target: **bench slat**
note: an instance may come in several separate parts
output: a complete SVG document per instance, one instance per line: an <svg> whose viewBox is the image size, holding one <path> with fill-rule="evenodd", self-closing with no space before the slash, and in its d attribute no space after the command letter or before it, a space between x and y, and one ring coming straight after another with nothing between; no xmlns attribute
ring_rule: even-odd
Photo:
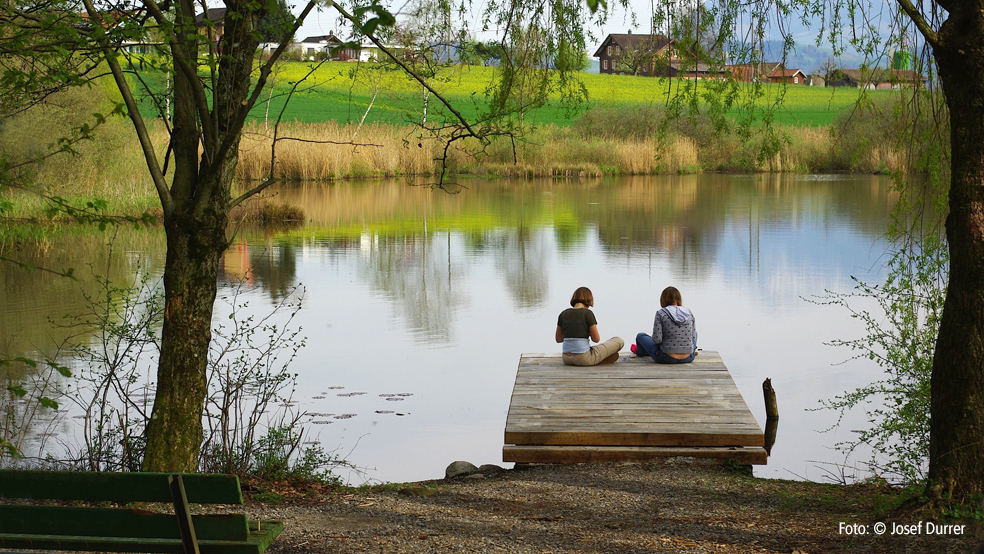
<svg viewBox="0 0 984 554"><path fill-rule="evenodd" d="M116 508L94 508L46 506L0 505L0 533L50 535L179 539L180 535L175 515ZM226 514L222 515L193 515L195 532L199 540L247 540L249 536L247 517L243 514Z"/></svg>
<svg viewBox="0 0 984 554"><path fill-rule="evenodd" d="M171 503L172 499L166 473L99 473L27 470L0 470L0 498L48 499L102 501L134 502L138 501ZM233 475L182 474L189 503L243 504L238 477Z"/></svg>
<svg viewBox="0 0 984 554"><path fill-rule="evenodd" d="M66 536L58 536L27 534L2 534L0 538L0 548L12 548L50 550L76 550L130 552L167 553L184 554L183 546L180 539L155 539L151 538L127 539L112 537ZM263 521L260 531L251 530L248 541L198 540L201 554L261 554L283 530L283 522L273 521Z"/></svg>

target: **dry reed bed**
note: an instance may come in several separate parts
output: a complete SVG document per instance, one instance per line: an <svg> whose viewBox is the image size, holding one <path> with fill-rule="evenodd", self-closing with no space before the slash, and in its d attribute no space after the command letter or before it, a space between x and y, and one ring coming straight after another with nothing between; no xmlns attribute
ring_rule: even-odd
<svg viewBox="0 0 984 554"><path fill-rule="evenodd" d="M913 152L898 144L898 124L888 106L869 112L856 112L828 127L774 127L780 137L778 152L766 158L761 157L764 132L758 131L744 143L735 134L720 133L705 116L672 123L668 135L656 132L663 113L634 107L622 109L591 109L572 121L570 127L543 127L515 141L501 138L483 146L474 140L455 142L449 152L447 171L451 173L492 176L539 177L595 177L608 174L639 175L710 171L780 172L851 171L863 173L885 173L905 168L907 160L933 157L917 143ZM330 123L292 123L280 126L275 176L289 180L318 180L436 174L443 148L440 138L423 137L418 128L388 124L359 125ZM124 118L111 118L95 130L95 140L77 143L78 156L60 155L29 166L17 178L51 195L82 201L99 198L107 201L115 212L138 213L160 206L132 125ZM90 122L93 107L108 108L110 95L97 89L67 91L55 102L7 119L0 131L0 157L10 160L23 160L49 148L54 137L64 136L67 128ZM246 182L267 177L271 169L272 129L260 123L251 124L241 142L237 177ZM45 211L45 201L34 194L18 196L13 217L36 215ZM168 139L162 123L150 121L150 133L162 162ZM931 120L918 125L935 128Z"/></svg>
<svg viewBox="0 0 984 554"><path fill-rule="evenodd" d="M710 170L746 172L784 172L853 171L863 173L885 173L904 168L907 154L896 145L876 142L861 144L836 137L831 127L788 127L779 129L783 138L779 152L763 160L759 155L762 139L757 136L743 144L733 135L698 137L670 134L661 143L655 137L631 138L583 135L573 130L547 127L514 143L504 138L483 146L474 141L457 141L449 151L449 173L509 177L596 177L608 174L635 175L693 173ZM276 153L276 177L288 180L307 181L436 174L443 147L438 139L420 137L416 128L377 124L361 126L329 122L312 124L294 123L281 126ZM78 144L79 156L58 156L42 164L30 178L47 193L73 198L103 198L118 211L139 213L158 204L142 152L127 123L122 120L99 129L95 141ZM245 182L265 178L270 174L272 130L256 123L248 128L241 143L237 177ZM15 216L43 211L42 201L30 195L18 200ZM151 135L162 159L168 138L161 124L151 126Z"/></svg>
<svg viewBox="0 0 984 554"><path fill-rule="evenodd" d="M248 127L240 145L240 160L237 175L240 179L251 180L266 178L270 175L271 160L275 160L275 176L286 180L327 180L351 177L376 177L429 174L434 171L434 153L438 145L434 140L414 137L411 129L376 124L361 126L351 124L341 125L334 122L308 124L292 123L281 125L277 135L276 158L270 156L274 130L258 124Z"/></svg>
<svg viewBox="0 0 984 554"><path fill-rule="evenodd" d="M847 152L838 147L839 142L829 127L788 127L780 130L780 147L777 154L761 159L762 137L755 137L743 144L733 135L717 136L701 145L697 139L682 135L669 135L661 142L655 138L584 137L571 130L548 127L515 142L501 137L484 146L474 140L458 141L450 148L447 162L450 173L507 177L595 177L608 174L637 175L698 172L708 170L755 172L799 172L847 170L865 173L893 171L903 167L904 155L892 145L874 145L862 150ZM439 171L442 146L438 139L420 137L415 129L378 124L360 127L329 122L313 124L295 123L281 127L276 156L276 177L288 180L322 180L409 175L432 175ZM241 145L238 177L245 180L262 179L270 174L272 132L255 125L247 133Z"/></svg>

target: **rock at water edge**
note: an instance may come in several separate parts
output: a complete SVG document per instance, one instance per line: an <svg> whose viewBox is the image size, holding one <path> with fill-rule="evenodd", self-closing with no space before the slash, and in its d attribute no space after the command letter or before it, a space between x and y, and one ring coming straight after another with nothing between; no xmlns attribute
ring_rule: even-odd
<svg viewBox="0 0 984 554"><path fill-rule="evenodd" d="M479 468L470 462L464 461L455 461L446 468L446 473L445 478L450 479L479 472Z"/></svg>

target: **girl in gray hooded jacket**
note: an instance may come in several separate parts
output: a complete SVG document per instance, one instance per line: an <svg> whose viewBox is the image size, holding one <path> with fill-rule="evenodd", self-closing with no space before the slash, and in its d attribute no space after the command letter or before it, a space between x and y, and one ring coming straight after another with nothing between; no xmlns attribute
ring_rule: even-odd
<svg viewBox="0 0 984 554"><path fill-rule="evenodd" d="M676 287L667 287L661 294L660 299L661 309L656 312L652 336L641 332L636 336L636 343L630 348L638 356L650 356L656 363L675 364L692 362L697 355L696 346L697 335L694 316L690 310L682 305L682 296Z"/></svg>

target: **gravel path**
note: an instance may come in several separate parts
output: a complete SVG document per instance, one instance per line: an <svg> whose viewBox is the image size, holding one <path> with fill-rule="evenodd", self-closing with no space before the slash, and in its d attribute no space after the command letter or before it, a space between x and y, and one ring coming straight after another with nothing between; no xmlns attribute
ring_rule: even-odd
<svg viewBox="0 0 984 554"><path fill-rule="evenodd" d="M846 486L758 479L708 464L681 461L655 464L604 464L536 467L485 476L402 485L385 486L358 493L315 493L305 498L272 505L250 504L251 516L285 520L286 529L269 550L273 553L432 553L456 552L493 553L632 553L656 552L717 553L833 553L837 552L970 553L984 537L980 525L964 527L964 534L933 535L907 536L892 535L893 524L918 523L919 515L900 520L877 514L876 506L893 498L892 490L871 485ZM854 536L839 533L841 523L863 525L868 534ZM877 522L884 522L889 530L879 537L872 532Z"/></svg>

